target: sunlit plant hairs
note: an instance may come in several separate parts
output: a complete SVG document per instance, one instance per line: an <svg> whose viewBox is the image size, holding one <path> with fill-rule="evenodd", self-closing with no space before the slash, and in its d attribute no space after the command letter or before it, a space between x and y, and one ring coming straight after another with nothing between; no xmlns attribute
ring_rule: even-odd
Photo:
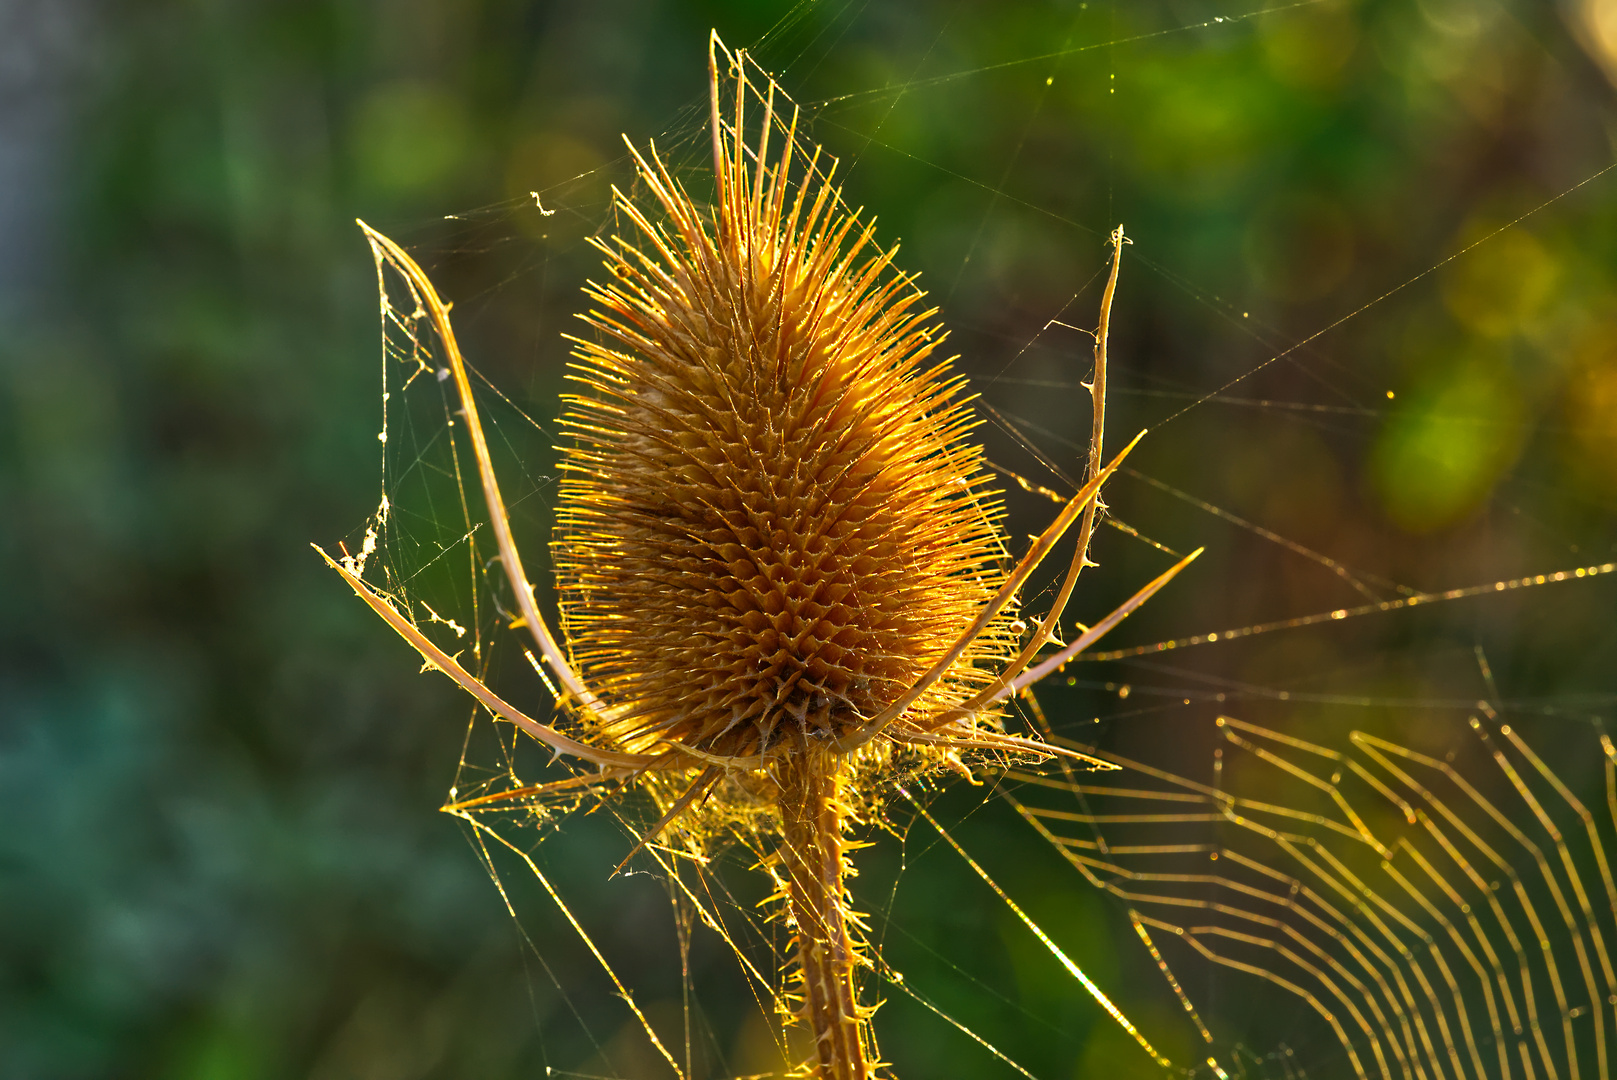
<svg viewBox="0 0 1617 1080"><path fill-rule="evenodd" d="M1083 755L1005 729L1003 703L1096 641L1183 569L1194 552L1065 645L1057 626L1085 561L1101 488L1139 438L1102 466L1107 327L1124 237L1118 228L1095 340L1094 419L1085 484L1019 559L1010 559L963 379L934 354L944 338L922 293L842 196L830 156L799 144L796 113L776 113L777 86L750 83L745 53L727 51L715 36L709 48L714 201L699 206L652 149L630 149L647 204L614 190L615 210L627 233L599 243L610 278L587 286L589 337L574 338L573 393L564 397L562 479L553 553L564 635L550 631L518 553L448 309L420 267L394 242L365 226L379 264L400 273L435 331L454 381L502 566L519 608L513 627L530 635L557 689L558 726L541 723L500 697L425 636L390 597L363 580L365 553L328 562L403 638L498 717L592 769L552 787L646 791L662 812L623 861L666 830L690 845L740 826L771 838L780 910L792 930L786 1022L807 1031L803 1076L858 1080L883 1072L860 979L870 961L848 893L848 830L907 776L970 768L973 760ZM1031 624L1017 617L1019 589L1075 522L1076 549L1049 611Z"/></svg>

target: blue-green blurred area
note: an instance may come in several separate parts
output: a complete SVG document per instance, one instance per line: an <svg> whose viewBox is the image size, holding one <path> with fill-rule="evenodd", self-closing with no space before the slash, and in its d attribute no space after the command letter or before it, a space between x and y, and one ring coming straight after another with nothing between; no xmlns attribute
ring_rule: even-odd
<svg viewBox="0 0 1617 1080"><path fill-rule="evenodd" d="M500 891L459 822L435 812L459 774L471 706L357 602L307 545L356 547L377 504L381 380L375 266L353 219L363 217L413 250L451 301L470 359L507 400L488 395L515 520L535 577L547 581L551 428L582 284L600 265L586 238L616 229L608 187L634 188L620 135L656 144L701 199L708 28L752 52L804 109L798 131L838 156L849 203L867 207L931 294L986 405L982 432L997 465L1068 493L1091 422L1084 390L1106 234L1120 220L1131 235L1114 322L1110 440L1151 427L1131 466L1226 513L1220 518L1135 476L1108 489L1116 518L1175 552L1206 545L1203 560L1107 642L1129 646L1397 597L1617 558L1617 171L1617 4L1606 0L1144 0L981 3L477 2L9 0L0 16L0 1077L183 1079L672 1076L538 878L516 859L494 856ZM1474 658L1482 645L1503 699L1555 726L1611 718L1617 671L1611 577L1271 635L1155 659L1072 666L1044 703L1055 730L1194 775L1215 713L1236 710L1302 737L1320 723L1463 724L1463 710L1285 706L1292 690L1426 703L1487 697ZM855 894L894 969L975 1039L891 986L872 982L883 1053L902 1076L1013 1076L985 1041L1042 1078L1159 1075L1008 910L923 823L870 849ZM576 817L534 857L681 1060L688 995L698 1077L776 1069L769 1024L726 945L698 925L684 979L668 887L648 873L607 880L630 843L606 813ZM940 821L1179 1064L1194 1066L1201 1043L1115 909L1003 806L960 781L933 804ZM1347 1075L1328 1035L1265 1031L1257 988L1228 977L1197 982L1259 1055L1289 1037L1314 1078ZM1091 622L1168 564L1157 547L1105 530L1073 610ZM396 551L447 617L494 629L492 597L464 550L429 570L427 548ZM411 537L465 533L452 477L422 468L388 490ZM409 433L427 464L451 446L436 385L410 388L439 427ZM537 714L544 696L507 640L499 673ZM1016 489L1010 535L1036 533L1054 507ZM1363 586L1230 520L1230 514L1342 563ZM721 869L745 908L767 891L739 856Z"/></svg>

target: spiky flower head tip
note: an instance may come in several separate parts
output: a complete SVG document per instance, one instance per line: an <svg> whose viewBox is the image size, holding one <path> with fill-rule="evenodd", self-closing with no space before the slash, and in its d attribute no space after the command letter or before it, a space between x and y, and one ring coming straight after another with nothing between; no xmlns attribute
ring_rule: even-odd
<svg viewBox="0 0 1617 1080"><path fill-rule="evenodd" d="M755 147L744 145L750 84L739 73L730 118L721 122L718 78L713 81L715 203L700 209L656 153L631 150L655 214L615 189L616 208L634 234L599 244L612 280L587 287L596 339L577 339L573 377L583 390L568 397L556 560L567 639L580 674L612 708L610 737L625 749L667 742L733 760L816 739L830 745L898 699L950 646L1005 581L998 498L989 491L962 379L934 355L943 338L915 282L892 267L896 249L877 245L872 224L845 206L826 155L798 156L795 109L775 158L769 145L778 121L770 85ZM1009 651L1008 614L979 636L915 707L926 713L960 703L984 685Z"/></svg>

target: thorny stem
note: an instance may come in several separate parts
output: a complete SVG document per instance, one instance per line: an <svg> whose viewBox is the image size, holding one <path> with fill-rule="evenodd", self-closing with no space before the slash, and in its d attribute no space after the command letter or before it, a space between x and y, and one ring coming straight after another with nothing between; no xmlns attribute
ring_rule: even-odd
<svg viewBox="0 0 1617 1080"><path fill-rule="evenodd" d="M843 847L846 809L841 800L842 757L825 748L807 744L781 757L776 765L782 833L781 855L786 875L789 910L797 929L798 962L803 1002L801 1015L816 1042L811 1075L816 1080L870 1080L874 1066L867 1049L869 1011L858 1004L856 990L857 950L850 934L845 879L847 868Z"/></svg>
<svg viewBox="0 0 1617 1080"><path fill-rule="evenodd" d="M1013 569L992 599L939 661L878 714L835 740L804 737L750 758L718 757L672 739L665 754L629 754L588 746L526 716L500 699L429 640L383 596L333 561L352 588L435 666L442 669L489 708L560 752L576 755L603 767L596 779L685 767L692 758L707 765L630 853L630 857L734 771L767 767L773 775L781 829L780 862L788 915L793 925L802 1019L814 1045L799 1073L814 1080L873 1080L880 1065L869 1023L874 1010L859 1004L857 971L865 962L859 916L850 910L846 831L852 814L844 785L852 774L850 753L894 724L957 662L1006 606L1070 526L1082 520L1075 557L1054 605L1020 655L970 701L885 733L897 741L1053 752L1038 743L967 726L945 737L937 731L1025 687L1103 634L1185 567L1198 551L1165 573L1056 656L1029 672L1026 667L1051 638L1081 570L1100 509L1100 488L1145 433L1135 437L1108 465L1102 463L1108 332L1124 237L1121 225L1112 235L1113 255L1095 336L1095 372L1092 384L1093 429L1084 485ZM479 419L468 373L450 327L449 311L417 264L393 242L365 226L380 268L385 263L407 278L420 313L429 316L446 355L475 457L500 555L526 625L589 726L599 731L614 714L588 689L543 621L520 561ZM770 84L749 207L746 166L740 149L745 93L738 89L734 121L736 156L728 152L720 119L717 36L710 40L711 122L722 224L720 242L730 245L739 265L751 258L767 174L763 165L773 109L774 84ZM773 214L784 196L789 155L776 172ZM681 964L688 967L689 917L680 914ZM647 1032L677 1074L684 1075L648 1025ZM689 1001L686 1005L686 1073L690 1071ZM664 195L663 204L675 212L680 201ZM658 187L650 168L640 160L642 172ZM840 245L852 219L830 243ZM743 56L725 54L739 70Z"/></svg>

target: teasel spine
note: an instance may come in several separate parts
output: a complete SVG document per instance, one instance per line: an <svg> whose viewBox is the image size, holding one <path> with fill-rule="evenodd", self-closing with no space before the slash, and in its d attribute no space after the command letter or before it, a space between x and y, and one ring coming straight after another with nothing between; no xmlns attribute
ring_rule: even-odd
<svg viewBox="0 0 1617 1080"><path fill-rule="evenodd" d="M723 53L736 71L734 124L721 123L716 38L710 56L716 194L710 234L702 214L652 151L631 156L674 229L657 227L619 191L614 205L641 233L644 251L619 238L600 244L614 281L585 289L598 306L583 317L604 339L579 340L574 378L586 386L562 424L578 441L565 451L556 562L568 656L543 626L507 527L495 530L505 571L544 657L563 677L563 703L582 723L584 743L518 712L436 647L350 568L330 560L352 587L428 660L493 710L555 749L601 766L598 781L642 780L664 812L629 856L678 821L699 844L711 828L710 795L721 818L773 810L780 909L795 931L786 991L813 1044L794 1074L821 1080L867 1080L883 1072L857 984L870 959L848 892L850 833L900 753L918 755L920 767L955 766L966 749L1083 756L1008 734L986 721L1019 686L1015 675L1051 636L1086 550L1097 491L1129 449L1089 481L1007 575L998 500L988 489L962 379L928 358L942 337L911 277L891 271L895 247L871 250L874 225L847 211L816 148L794 199L788 196L797 117L794 112L777 167L767 167L775 88L770 82L757 148L744 145L745 53ZM492 516L506 518L447 310L418 266L393 243L367 229L379 260L402 272L447 350ZM990 675L1016 652L1016 592L1080 513L1087 519L1062 595L1009 669ZM788 622L819 597L787 590L829 582L835 594L789 641L797 674L781 677ZM1063 651L1082 649L1184 567L1182 562ZM848 676L839 684L805 671L804 640ZM721 642L722 696L697 680ZM749 616L721 638L711 630L718 611ZM795 390L809 396L792 411L767 404ZM1095 390L1104 395L1104 314Z"/></svg>
<svg viewBox="0 0 1617 1080"><path fill-rule="evenodd" d="M602 733L624 749L650 750L660 743L728 768L757 769L791 729L829 735L851 752L904 713L960 703L991 681L988 672L1011 653L1010 614L999 609L936 678L918 679L1003 583L1001 507L969 432L976 424L962 378L931 355L943 336L912 277L891 271L895 249L875 246L873 224L846 210L818 149L794 160L796 111L771 166L774 84L769 85L757 145L743 146L745 77L738 73L734 119L719 114L716 63L713 113L717 190L711 215L701 212L656 155L631 148L639 178L664 212L659 226L620 191L615 206L639 238L598 241L612 278L585 290L594 304L582 319L598 333L577 344L562 430L574 438L564 451L555 556L570 658L613 708ZM800 162L804 176L793 197L788 173ZM889 717L895 693L919 686ZM885 720L867 733L859 728L877 714Z"/></svg>
<svg viewBox="0 0 1617 1080"><path fill-rule="evenodd" d="M876 1073L869 1017L876 1011L859 1002L858 975L865 962L849 924L855 920L846 883L852 871L845 849L851 813L844 788L850 772L846 754L832 744L798 732L776 755L773 768L781 830L779 852L789 918L795 928L797 988L802 997L797 1019L807 1027L813 1046L807 1071L817 1080L870 1080ZM732 201L719 214L720 221L747 225L721 240L738 246L741 258L756 258L750 248L761 239L758 215L767 173L764 164L772 109L767 107L751 207L740 205L746 197L740 114L746 90L738 77L735 162L727 161L720 111L716 34L709 40L710 109L715 177L721 199ZM827 249L834 252L857 219L851 214ZM811 218L818 217L832 188L826 183L812 207ZM867 271L871 276L890 265L890 250ZM797 208L782 231L788 239L797 224ZM895 277L881 293L897 292L903 279ZM784 184L787 170L784 160L774 180ZM906 303L888 317L896 320Z"/></svg>

